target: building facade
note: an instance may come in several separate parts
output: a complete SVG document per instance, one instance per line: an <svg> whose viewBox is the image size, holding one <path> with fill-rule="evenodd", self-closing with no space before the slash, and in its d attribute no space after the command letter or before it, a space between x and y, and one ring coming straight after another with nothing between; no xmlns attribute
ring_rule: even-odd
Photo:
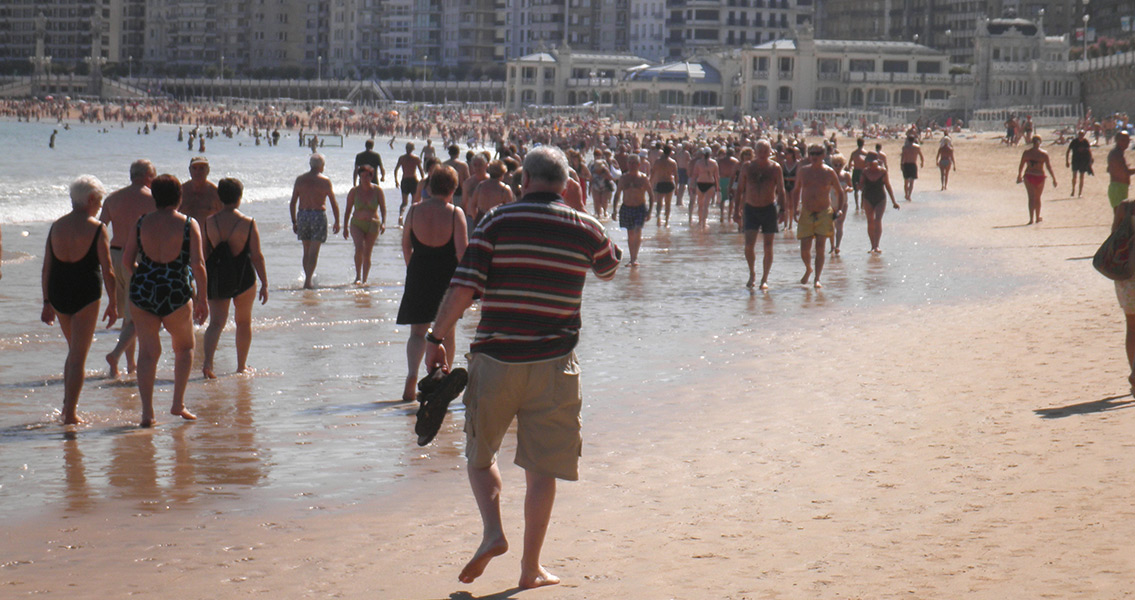
<svg viewBox="0 0 1135 600"><path fill-rule="evenodd" d="M538 52L508 61L506 73L506 107L515 111L530 106L573 106L599 104L617 104L620 84L633 69L646 67L649 63L644 58L625 54L603 54L575 51L569 45L546 51Z"/></svg>
<svg viewBox="0 0 1135 600"><path fill-rule="evenodd" d="M631 54L655 61L660 61L669 54L666 44L667 1L663 0L643 0L633 2L629 18L629 50Z"/></svg>
<svg viewBox="0 0 1135 600"><path fill-rule="evenodd" d="M142 56L145 0L57 0L48 2L32 0L2 0L0 4L0 68L7 72L30 72L32 68L30 60L35 54L35 24L37 16L42 15L45 20L46 32L44 42L45 56L51 57L54 70L82 70L91 55L92 21L97 14L102 32L99 55L109 64L128 63L130 57L140 60Z"/></svg>
<svg viewBox="0 0 1135 600"><path fill-rule="evenodd" d="M671 60L691 56L700 51L715 51L727 47L742 47L790 37L792 29L813 19L813 0L668 0L667 41L668 55Z"/></svg>
<svg viewBox="0 0 1135 600"><path fill-rule="evenodd" d="M1007 16L981 22L975 40L975 74L974 108L980 109L1018 106L1073 105L1080 103L1080 85L1078 76L1069 60L1070 44L1068 36L1047 36L1042 23Z"/></svg>

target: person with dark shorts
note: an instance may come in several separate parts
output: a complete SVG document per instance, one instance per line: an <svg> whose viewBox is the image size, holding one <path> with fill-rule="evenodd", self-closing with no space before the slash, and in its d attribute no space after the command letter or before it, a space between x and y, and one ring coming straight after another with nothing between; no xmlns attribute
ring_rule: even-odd
<svg viewBox="0 0 1135 600"><path fill-rule="evenodd" d="M422 159L414 155L415 145L411 142L406 144L406 153L400 156L393 172L394 179L400 182L401 201L399 212L398 225L402 225L404 212L411 198L417 193L419 184L418 175L424 176L424 171L422 167ZM401 170L401 178L398 177Z"/></svg>
<svg viewBox="0 0 1135 600"><path fill-rule="evenodd" d="M1077 132L1077 137L1069 143L1066 153L1066 167L1070 165L1072 172L1072 187L1071 194L1078 197L1082 197L1084 177L1086 173L1095 176L1092 168L1093 160L1091 144L1086 138L1086 131L1082 129ZM1077 194L1077 174L1079 182L1079 191Z"/></svg>
<svg viewBox="0 0 1135 600"><path fill-rule="evenodd" d="M908 135L905 143L901 150L900 164L904 180L904 196L907 201L912 201L912 196L914 183L918 176L918 169L920 165L924 164L924 159L920 145L916 143L914 135Z"/></svg>
<svg viewBox="0 0 1135 600"><path fill-rule="evenodd" d="M667 145L660 150L660 155L652 164L649 170L654 193L659 204L658 225L668 225L672 195L677 188L675 181L677 174L677 163L672 157L673 150L671 146Z"/></svg>
<svg viewBox="0 0 1135 600"><path fill-rule="evenodd" d="M777 200L783 206L787 197L781 165L771 160L772 149L768 140L761 139L756 143L754 159L742 164L737 175L737 199L733 207L733 220L743 225L745 240L745 256L749 269L749 277L746 287L752 288L756 284L755 261L755 245L758 233L763 234L763 273L759 288L767 291L769 273L772 265L774 236L778 231L779 212L777 206Z"/></svg>
<svg viewBox="0 0 1135 600"><path fill-rule="evenodd" d="M617 190L615 194L613 212L618 214L620 227L627 229L630 267L637 266L638 250L641 244L643 226L650 217L654 204L654 195L649 183L649 179L639 168L640 160L637 155L629 155L628 160L628 168L619 179ZM620 199L624 202L620 208Z"/></svg>

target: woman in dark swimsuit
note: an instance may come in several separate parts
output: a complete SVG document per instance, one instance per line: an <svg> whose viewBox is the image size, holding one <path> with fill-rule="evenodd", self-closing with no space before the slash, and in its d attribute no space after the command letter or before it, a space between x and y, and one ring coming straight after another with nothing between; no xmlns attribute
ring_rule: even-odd
<svg viewBox="0 0 1135 600"><path fill-rule="evenodd" d="M797 168L799 164L797 161L797 150L793 145L789 145L784 149L783 160L781 164L785 190L785 197L784 206L782 206L782 216L786 232L790 231L793 225L796 220L795 216L797 207L795 196L791 193L795 185Z"/></svg>
<svg viewBox="0 0 1135 600"><path fill-rule="evenodd" d="M197 419L184 405L184 395L191 367L194 344L193 323L203 324L208 316L208 305L205 300L206 276L200 231L196 222L177 210L181 199L181 186L176 177L166 174L153 179L151 190L157 210L142 217L124 247L123 262L131 277L130 291L131 313L136 326L138 343L137 376L139 394L142 401L142 427L151 427L154 422L152 398L157 362L161 352L160 330L164 327L170 334L175 357L174 387L171 414L190 420ZM196 284L195 289L190 276L191 271Z"/></svg>
<svg viewBox="0 0 1135 600"><path fill-rule="evenodd" d="M462 210L452 205L452 197L457 185L457 175L453 167L438 165L428 174L429 196L411 207L406 214L402 242L402 248L407 267L405 289L396 320L398 324L411 325L411 330L407 347L408 371L402 400L414 401L419 370L426 348L425 336L433 321L451 278L467 246L466 221ZM444 345L451 364L455 353L454 336L444 331Z"/></svg>
<svg viewBox="0 0 1135 600"><path fill-rule="evenodd" d="M882 218L886 208L886 199L888 194L894 208L898 210L899 206L895 200L887 171L881 167L878 154L870 151L865 157L866 165L860 179L860 183L863 201L863 206L867 219L868 233L871 245L870 253L880 253L879 245L882 231Z"/></svg>
<svg viewBox="0 0 1135 600"><path fill-rule="evenodd" d="M237 373L245 373L248 369L246 362L251 342L251 315L256 296L256 278L260 281L259 297L262 303L267 303L268 295L265 262L261 250L259 233L255 221L238 210L244 188L239 180L227 178L218 182L218 194L223 210L205 220L206 264L210 321L204 336L204 352L203 373L206 378L216 378L213 367L214 359L220 336L227 323L230 302L235 308L234 318L236 330Z"/></svg>
<svg viewBox="0 0 1135 600"><path fill-rule="evenodd" d="M88 175L79 178L70 187L73 211L53 223L46 244L42 278L44 302L40 320L51 326L57 317L68 344L68 352L64 367L64 399L62 415L64 424L77 424L82 422L77 413L77 403L85 377L85 362L98 321L98 312L101 288L105 286L109 303L103 317L111 327L117 319L115 276L110 258L109 239L106 229L95 217L99 211L105 191L98 179Z"/></svg>

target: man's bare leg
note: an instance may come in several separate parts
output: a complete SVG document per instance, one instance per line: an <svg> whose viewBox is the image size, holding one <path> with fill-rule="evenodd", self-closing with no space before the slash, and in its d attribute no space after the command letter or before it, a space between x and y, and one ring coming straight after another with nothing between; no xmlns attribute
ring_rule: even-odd
<svg viewBox="0 0 1135 600"><path fill-rule="evenodd" d="M806 267L806 272L799 282L803 285L806 285L809 281L813 272L811 254L812 237L801 240L801 257Z"/></svg>
<svg viewBox="0 0 1135 600"><path fill-rule="evenodd" d="M763 272L760 284L760 290L767 290L769 287L767 282L773 261L774 238L772 233L763 233L763 247L764 251L763 262Z"/></svg>
<svg viewBox="0 0 1135 600"><path fill-rule="evenodd" d="M314 287L312 280L315 270L317 264L320 247L320 242L314 241L303 241L303 267L305 275L304 289L313 289Z"/></svg>
<svg viewBox="0 0 1135 600"><path fill-rule="evenodd" d="M820 281L822 270L826 260L825 245L827 238L823 236L818 235L814 237L816 246L815 269L814 287L819 289L823 287Z"/></svg>
<svg viewBox="0 0 1135 600"><path fill-rule="evenodd" d="M105 358L108 364L108 375L112 378L117 378L119 373L118 368L119 359L125 354L127 361L127 370L128 374L135 372L135 362L134 358L135 350L135 327L132 320L123 325L118 341L115 347Z"/></svg>
<svg viewBox="0 0 1135 600"><path fill-rule="evenodd" d="M560 579L546 570L540 563L540 554L549 524L556 491L556 481L552 476L526 471L525 526L523 555L521 561L521 575L517 586L527 589L558 584Z"/></svg>
<svg viewBox="0 0 1135 600"><path fill-rule="evenodd" d="M628 242L630 258L629 264L632 266L636 266L639 264L637 260L639 249L641 245L642 233L641 229L636 228L634 229L628 229Z"/></svg>
<svg viewBox="0 0 1135 600"><path fill-rule="evenodd" d="M495 463L486 468L468 467L468 474L471 486L483 522L483 535L481 544L473 557L462 570L458 578L462 583L471 583L482 574L490 561L494 558L507 552L508 544L503 531L500 503L500 496L503 485L499 469Z"/></svg>
<svg viewBox="0 0 1135 600"><path fill-rule="evenodd" d="M754 287L756 278L755 269L755 244L758 233L756 230L745 231L745 237L744 254L749 270L749 277L746 284L747 289ZM765 274L767 278L767 269ZM761 283L764 284L764 279Z"/></svg>

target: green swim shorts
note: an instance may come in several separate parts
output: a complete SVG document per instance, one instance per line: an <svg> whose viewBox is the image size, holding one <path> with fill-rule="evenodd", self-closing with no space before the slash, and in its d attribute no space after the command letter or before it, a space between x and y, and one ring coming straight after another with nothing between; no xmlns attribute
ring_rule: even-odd
<svg viewBox="0 0 1135 600"><path fill-rule="evenodd" d="M1128 197L1129 184L1110 182L1108 190L1108 197L1112 208L1114 209Z"/></svg>

